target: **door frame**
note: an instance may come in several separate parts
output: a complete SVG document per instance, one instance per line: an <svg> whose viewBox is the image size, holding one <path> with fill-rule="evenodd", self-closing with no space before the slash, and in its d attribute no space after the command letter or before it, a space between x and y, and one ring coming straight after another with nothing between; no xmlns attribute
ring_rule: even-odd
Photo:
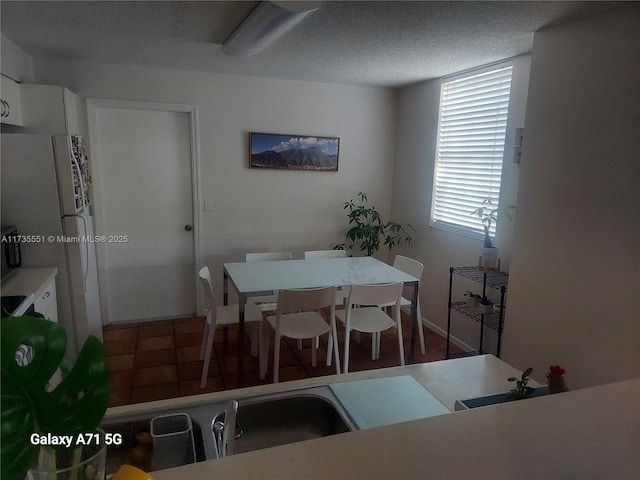
<svg viewBox="0 0 640 480"><path fill-rule="evenodd" d="M193 258L194 270L193 283L196 294L195 299L194 312L198 315L202 315L199 283L197 275L198 266L201 265L202 226L202 213L200 208L200 164L198 126L198 109L196 105L120 100L96 98L87 98L87 107L89 134L90 170L92 175L93 195L97 202L92 203L95 214L94 218L96 235L106 235L104 221L104 191L100 174L102 165L99 153L99 137L97 127L97 115L99 109L116 109L189 113L192 199L193 227ZM106 271L106 256L105 245L96 242L97 263L100 297L101 295L101 311L103 319L109 319L109 302L110 296Z"/></svg>

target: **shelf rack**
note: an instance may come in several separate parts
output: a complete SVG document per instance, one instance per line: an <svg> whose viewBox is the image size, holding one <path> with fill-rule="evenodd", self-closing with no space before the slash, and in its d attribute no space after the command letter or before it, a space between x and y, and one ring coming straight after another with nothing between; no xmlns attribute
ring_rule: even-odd
<svg viewBox="0 0 640 480"><path fill-rule="evenodd" d="M507 290L508 280L508 273L499 271L488 270L484 270L476 266L464 266L460 267L450 267L448 309L447 332L446 359L455 357L450 354L451 314L452 310L460 313L469 318L481 324L480 331L479 347L477 351L469 352L465 352L464 356L483 354L484 331L485 327L497 332L498 338L496 356L500 357L502 335L504 328L504 308L502 308L498 314L494 313L486 314L479 313L477 308L468 306L466 302L452 302L452 291L454 274L483 285L482 296L485 297L487 288L495 289L500 291L500 305L505 305L505 295Z"/></svg>

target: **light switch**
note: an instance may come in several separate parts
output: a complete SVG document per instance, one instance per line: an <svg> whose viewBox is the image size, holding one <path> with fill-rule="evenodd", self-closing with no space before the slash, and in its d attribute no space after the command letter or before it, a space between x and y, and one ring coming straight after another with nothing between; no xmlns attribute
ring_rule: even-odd
<svg viewBox="0 0 640 480"><path fill-rule="evenodd" d="M209 197L205 197L204 200L204 210L207 211L212 211L212 199Z"/></svg>

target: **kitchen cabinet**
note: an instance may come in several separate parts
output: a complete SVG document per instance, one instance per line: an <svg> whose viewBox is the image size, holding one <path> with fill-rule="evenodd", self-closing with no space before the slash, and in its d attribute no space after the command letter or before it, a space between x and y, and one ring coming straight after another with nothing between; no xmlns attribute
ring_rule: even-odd
<svg viewBox="0 0 640 480"><path fill-rule="evenodd" d="M16 82L3 75L1 77L1 102L2 106L1 115L1 122L7 124L20 126L23 125L21 102L21 86Z"/></svg>
<svg viewBox="0 0 640 480"><path fill-rule="evenodd" d="M77 98L75 94L65 87L53 85L21 84L21 90L22 112L24 129L25 133L66 134L79 134Z"/></svg>
<svg viewBox="0 0 640 480"><path fill-rule="evenodd" d="M47 319L56 323L58 323L57 301L56 292L55 279L52 279L38 294L34 303L35 311L40 313Z"/></svg>

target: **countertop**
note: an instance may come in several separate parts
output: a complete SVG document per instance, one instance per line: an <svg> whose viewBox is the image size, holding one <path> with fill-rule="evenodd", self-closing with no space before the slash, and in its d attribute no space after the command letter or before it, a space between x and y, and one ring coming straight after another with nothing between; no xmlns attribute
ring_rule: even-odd
<svg viewBox="0 0 640 480"><path fill-rule="evenodd" d="M45 289L49 284L58 275L58 269L54 267L32 268L24 268L20 267L13 271L6 279L2 280L0 287L1 294L4 296L23 295L26 297L18 307L13 310L13 315L20 316L42 295Z"/></svg>
<svg viewBox="0 0 640 480"><path fill-rule="evenodd" d="M640 378L629 381L465 411L287 445L151 473L155 480L184 479L288 479L326 478L345 479L362 478L479 479L635 478L640 477ZM513 386L505 379L520 372L491 355L480 356L315 378L113 408L108 410L107 417L112 418L137 412L149 412L180 408L185 406L339 382L410 374L453 412L455 400L464 399L507 391Z"/></svg>
<svg viewBox="0 0 640 480"><path fill-rule="evenodd" d="M28 296L33 294L37 297L48 284L55 278L58 273L58 269L54 267L45 267L43 268L18 268L13 272L1 283L0 288L3 295L24 295Z"/></svg>

